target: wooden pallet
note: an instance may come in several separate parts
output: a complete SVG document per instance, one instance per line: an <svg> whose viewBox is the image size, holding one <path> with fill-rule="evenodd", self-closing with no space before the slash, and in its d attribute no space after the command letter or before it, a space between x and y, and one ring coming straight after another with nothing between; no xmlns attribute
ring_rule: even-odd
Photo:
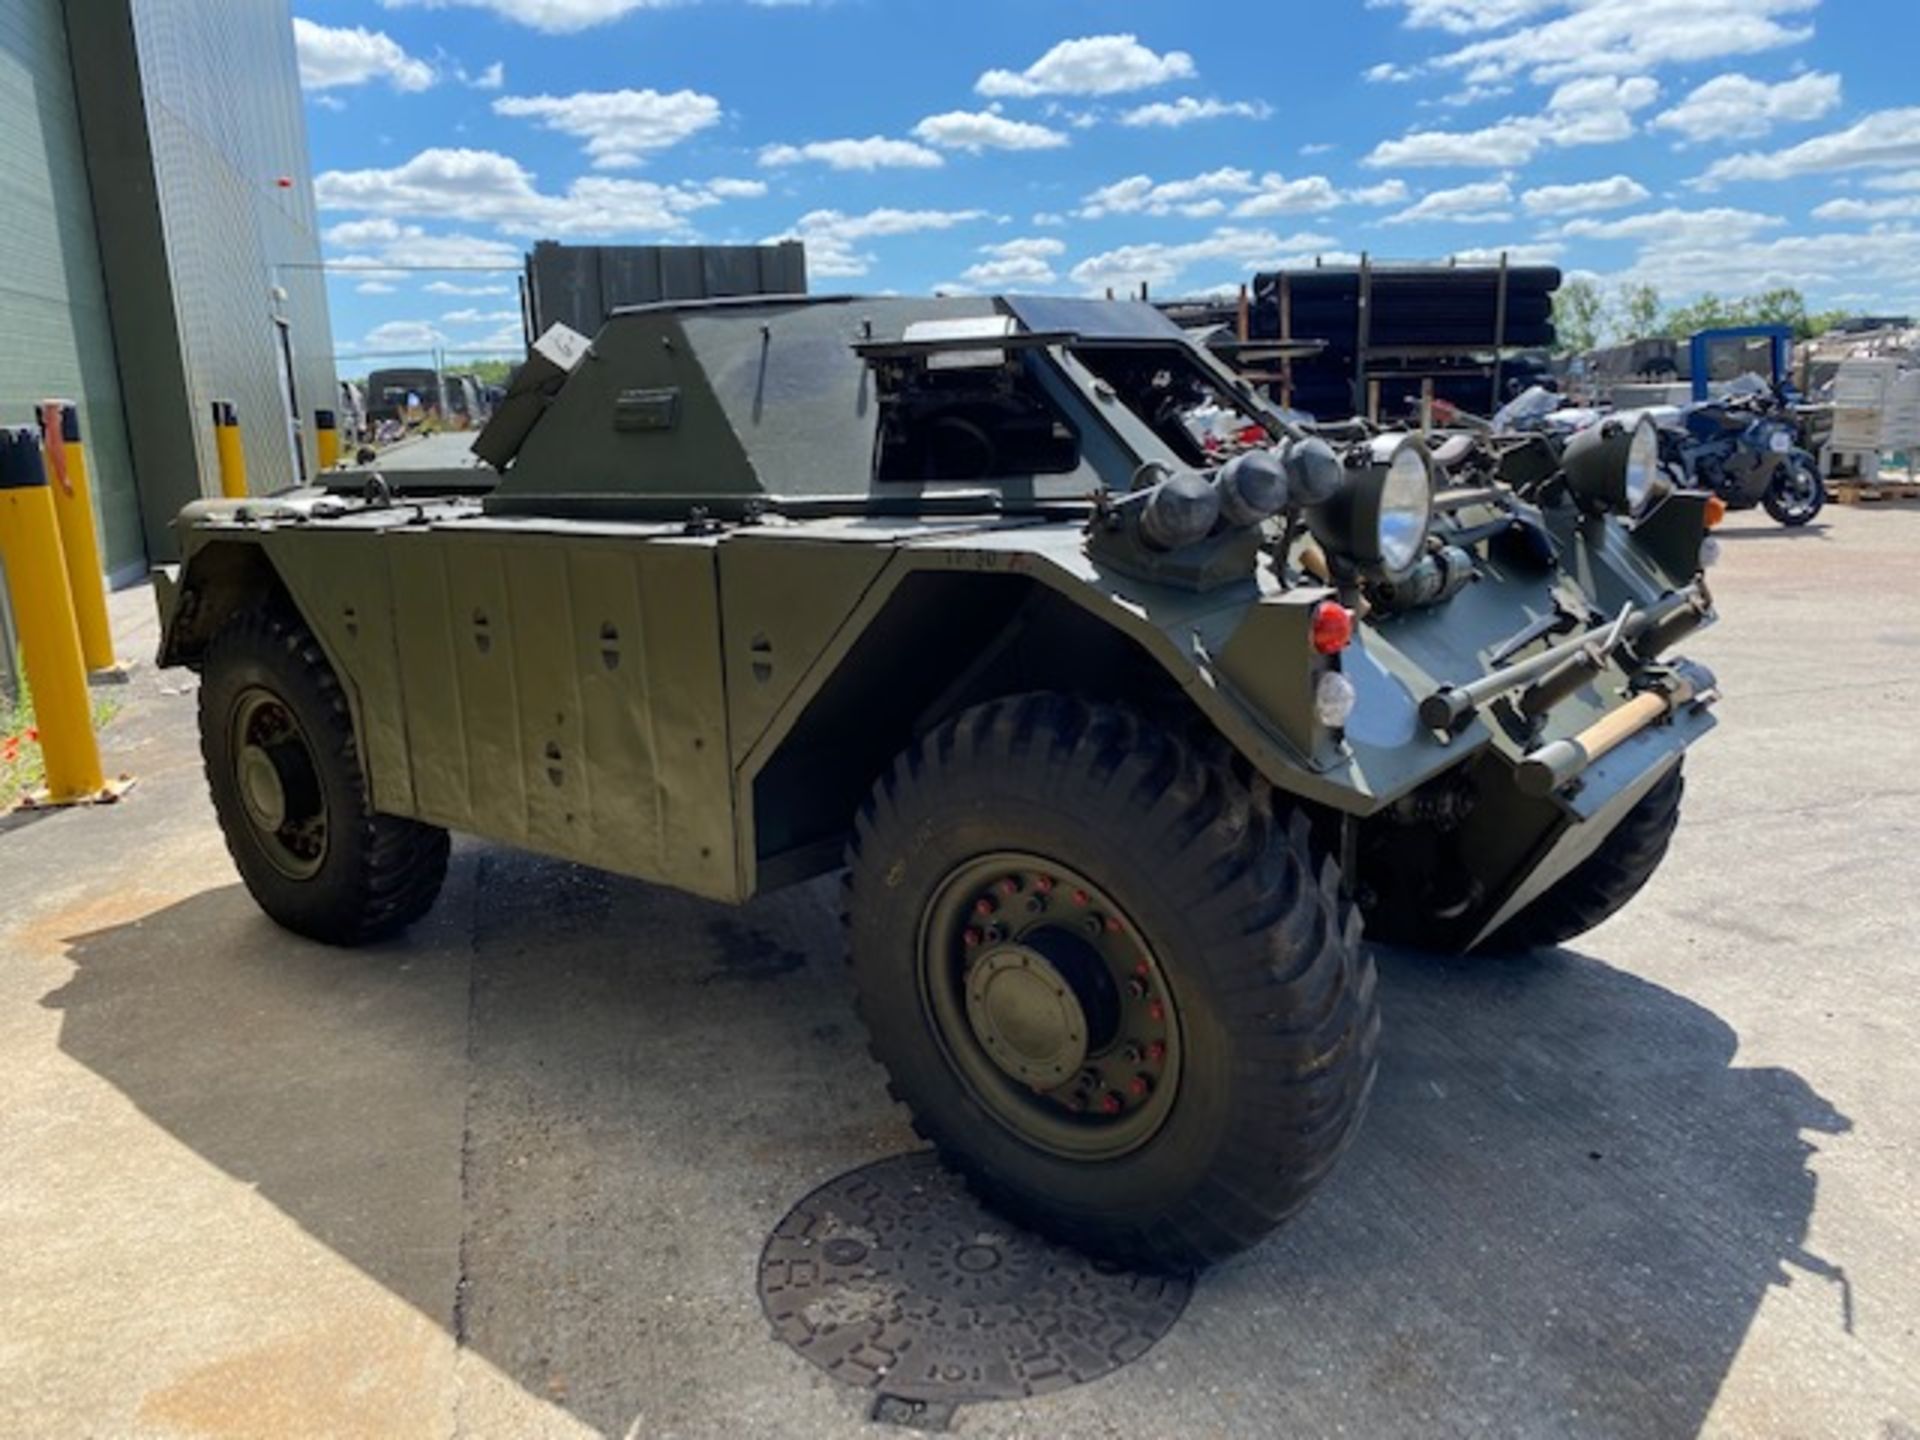
<svg viewBox="0 0 1920 1440"><path fill-rule="evenodd" d="M1891 501L1920 501L1920 482L1880 480L1872 483L1849 481L1827 481L1828 498L1837 503L1850 505Z"/></svg>

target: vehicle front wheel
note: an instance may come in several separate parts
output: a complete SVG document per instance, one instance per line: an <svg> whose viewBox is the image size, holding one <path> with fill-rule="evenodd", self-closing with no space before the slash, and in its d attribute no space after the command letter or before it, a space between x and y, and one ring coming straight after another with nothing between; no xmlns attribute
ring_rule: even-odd
<svg viewBox="0 0 1920 1440"><path fill-rule="evenodd" d="M1639 800L1593 853L1505 924L1479 948L1494 952L1554 947L1593 928L1626 905L1645 886L1664 859L1679 819L1685 780L1678 764Z"/></svg>
<svg viewBox="0 0 1920 1440"><path fill-rule="evenodd" d="M1779 524L1789 527L1803 526L1816 517L1824 506L1826 495L1823 481L1811 459L1797 456L1780 468L1764 494L1762 502L1768 514Z"/></svg>
<svg viewBox="0 0 1920 1440"><path fill-rule="evenodd" d="M1125 708L1042 694L995 701L966 712L902 754L862 808L849 856L848 921L859 1008L896 1094L943 1158L1004 1213L1064 1242L1138 1266L1187 1269L1252 1245L1302 1205L1352 1137L1375 1076L1378 1024L1374 971L1333 860L1316 853L1306 821L1262 785Z"/></svg>
<svg viewBox="0 0 1920 1440"><path fill-rule="evenodd" d="M449 852L448 834L441 828L373 811L344 693L312 634L299 620L271 608L236 615L213 639L205 658L198 702L202 752L216 815L240 875L262 910L287 929L326 943L351 946L393 934L429 910L445 877Z"/></svg>

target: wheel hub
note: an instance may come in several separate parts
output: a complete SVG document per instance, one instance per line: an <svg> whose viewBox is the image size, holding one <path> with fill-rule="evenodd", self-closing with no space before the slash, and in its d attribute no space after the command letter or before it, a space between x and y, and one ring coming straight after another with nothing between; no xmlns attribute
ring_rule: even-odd
<svg viewBox="0 0 1920 1440"><path fill-rule="evenodd" d="M987 1110L1030 1144L1078 1160L1120 1155L1149 1140L1171 1111L1183 1063L1181 1029L1170 984L1148 942L1117 901L1089 877L1051 859L1026 853L995 852L964 862L936 889L923 919L920 957L922 993L931 1025L950 1063Z"/></svg>
<svg viewBox="0 0 1920 1440"><path fill-rule="evenodd" d="M1066 978L1039 952L1021 944L1010 944L980 955L969 972L966 995L967 1016L988 1057L1009 1076L1044 1089L1053 1089L1078 1073L1086 1054L1088 1027L1084 1010Z"/></svg>
<svg viewBox="0 0 1920 1440"><path fill-rule="evenodd" d="M277 831L286 821L286 792L277 767L268 751L258 744L247 744L242 751L239 764L242 797L255 824L268 831Z"/></svg>

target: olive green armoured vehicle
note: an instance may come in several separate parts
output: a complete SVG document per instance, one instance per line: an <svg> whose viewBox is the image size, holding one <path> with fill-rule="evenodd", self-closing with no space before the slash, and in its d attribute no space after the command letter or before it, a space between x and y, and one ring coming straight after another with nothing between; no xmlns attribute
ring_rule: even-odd
<svg viewBox="0 0 1920 1440"><path fill-rule="evenodd" d="M198 668L205 761L219 818L244 881L270 916L299 933L343 945L394 932L429 908L456 829L730 902L844 867L852 975L873 1047L925 1137L991 1201L1050 1234L1136 1264L1190 1266L1249 1246L1301 1204L1351 1138L1375 1077L1378 1026L1374 972L1361 932L1441 951L1555 944L1600 921L1647 880L1677 819L1682 752L1710 726L1711 677L1667 652L1712 613L1702 576L1705 497L1651 489L1653 435L1607 424L1561 454L1523 448L1462 484L1411 434L1334 441L1298 431L1149 306L1055 299L761 299L622 310L591 340L550 332L473 448L491 468L343 473L272 498L194 503L179 517L182 563L161 578L162 663Z"/></svg>

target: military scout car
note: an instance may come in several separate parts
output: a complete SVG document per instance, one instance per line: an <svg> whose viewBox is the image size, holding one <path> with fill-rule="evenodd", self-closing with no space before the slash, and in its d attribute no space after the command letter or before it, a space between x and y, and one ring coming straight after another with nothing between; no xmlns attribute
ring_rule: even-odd
<svg viewBox="0 0 1920 1440"><path fill-rule="evenodd" d="M1704 497L1653 490L1654 436L1609 424L1515 484L1454 485L1415 436L1334 443L1299 431L1148 306L1058 299L760 299L619 311L592 342L552 331L475 447L489 471L352 473L272 498L196 502L179 518L183 563L161 585L162 663L199 668L205 760L217 811L243 878L266 912L295 932L344 945L396 931L432 905L454 828L732 902L844 866L853 976L873 1047L925 1136L994 1203L1054 1235L1135 1264L1189 1266L1250 1245L1300 1205L1349 1140L1374 1078L1377 1024L1374 972L1360 930L1434 949L1553 944L1597 923L1647 880L1677 819L1682 751L1710 725L1711 678L1665 652L1712 613L1701 573Z"/></svg>

